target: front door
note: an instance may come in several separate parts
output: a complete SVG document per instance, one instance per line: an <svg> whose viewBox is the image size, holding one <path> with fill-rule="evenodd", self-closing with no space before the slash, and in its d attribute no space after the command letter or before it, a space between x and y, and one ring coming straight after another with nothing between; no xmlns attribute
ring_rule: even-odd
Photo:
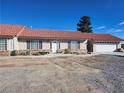
<svg viewBox="0 0 124 93"><path fill-rule="evenodd" d="M52 52L55 53L57 52L57 41L52 41Z"/></svg>

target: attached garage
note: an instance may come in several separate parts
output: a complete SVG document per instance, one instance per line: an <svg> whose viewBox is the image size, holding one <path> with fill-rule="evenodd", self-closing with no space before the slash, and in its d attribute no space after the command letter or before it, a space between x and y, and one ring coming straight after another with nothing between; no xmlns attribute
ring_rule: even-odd
<svg viewBox="0 0 124 93"><path fill-rule="evenodd" d="M122 47L119 47L124 49L124 41L122 41L120 42L121 46Z"/></svg>
<svg viewBox="0 0 124 93"><path fill-rule="evenodd" d="M94 52L114 52L117 48L117 43L95 43L94 46Z"/></svg>

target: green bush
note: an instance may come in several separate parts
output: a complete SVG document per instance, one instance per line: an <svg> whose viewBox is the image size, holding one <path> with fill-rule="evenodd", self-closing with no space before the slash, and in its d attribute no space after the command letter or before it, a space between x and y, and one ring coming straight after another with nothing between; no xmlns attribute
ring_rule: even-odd
<svg viewBox="0 0 124 93"><path fill-rule="evenodd" d="M64 54L70 54L71 52L71 50L69 49L65 49L64 52Z"/></svg>
<svg viewBox="0 0 124 93"><path fill-rule="evenodd" d="M31 54L37 56L40 55L39 52L35 52Z"/></svg>
<svg viewBox="0 0 124 93"><path fill-rule="evenodd" d="M30 51L26 51L26 55L30 55Z"/></svg>
<svg viewBox="0 0 124 93"><path fill-rule="evenodd" d="M21 52L20 55L26 56L27 54L27 52Z"/></svg>
<svg viewBox="0 0 124 93"><path fill-rule="evenodd" d="M119 48L114 51L116 52L123 52L122 48Z"/></svg>
<svg viewBox="0 0 124 93"><path fill-rule="evenodd" d="M43 52L36 51L31 53L31 51L15 51L15 50L11 52L11 56L21 55L25 56L30 55L30 54L35 56L48 54L50 52L45 52L41 51Z"/></svg>
<svg viewBox="0 0 124 93"><path fill-rule="evenodd" d="M16 51L16 55L20 55L25 56L30 55L30 51L20 50L18 51Z"/></svg>
<svg viewBox="0 0 124 93"><path fill-rule="evenodd" d="M39 52L40 55L44 55L49 53L48 52Z"/></svg>
<svg viewBox="0 0 124 93"><path fill-rule="evenodd" d="M11 51L11 56L16 56L17 55L15 50L13 51Z"/></svg>

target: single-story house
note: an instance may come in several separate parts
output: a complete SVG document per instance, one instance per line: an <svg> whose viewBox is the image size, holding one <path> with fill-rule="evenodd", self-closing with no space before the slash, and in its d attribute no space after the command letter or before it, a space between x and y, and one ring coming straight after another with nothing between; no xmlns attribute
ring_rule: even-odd
<svg viewBox="0 0 124 93"><path fill-rule="evenodd" d="M120 48L120 42L123 41L123 40L117 37L113 36L109 34L105 34L87 33L82 33L78 31L74 32L68 31L63 31L49 30L45 30L31 29L27 28L24 26L20 25L4 24L0 24L0 55L8 55L6 54L10 51L17 50L46 50L52 52L50 53L55 53L59 50L70 49L75 50L73 49L87 51L87 41L89 40L93 40L93 52L111 52L115 51L119 46Z"/></svg>

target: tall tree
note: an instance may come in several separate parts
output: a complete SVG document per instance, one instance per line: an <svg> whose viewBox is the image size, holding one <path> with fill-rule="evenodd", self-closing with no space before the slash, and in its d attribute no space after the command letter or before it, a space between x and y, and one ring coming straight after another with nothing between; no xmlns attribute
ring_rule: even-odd
<svg viewBox="0 0 124 93"><path fill-rule="evenodd" d="M78 26L77 30L81 32L90 33L92 33L92 29L91 25L90 18L89 16L83 16L82 18L81 16L79 23L76 25Z"/></svg>
<svg viewBox="0 0 124 93"><path fill-rule="evenodd" d="M89 53L93 52L93 46L94 40L93 39L89 39L87 42L87 53Z"/></svg>

